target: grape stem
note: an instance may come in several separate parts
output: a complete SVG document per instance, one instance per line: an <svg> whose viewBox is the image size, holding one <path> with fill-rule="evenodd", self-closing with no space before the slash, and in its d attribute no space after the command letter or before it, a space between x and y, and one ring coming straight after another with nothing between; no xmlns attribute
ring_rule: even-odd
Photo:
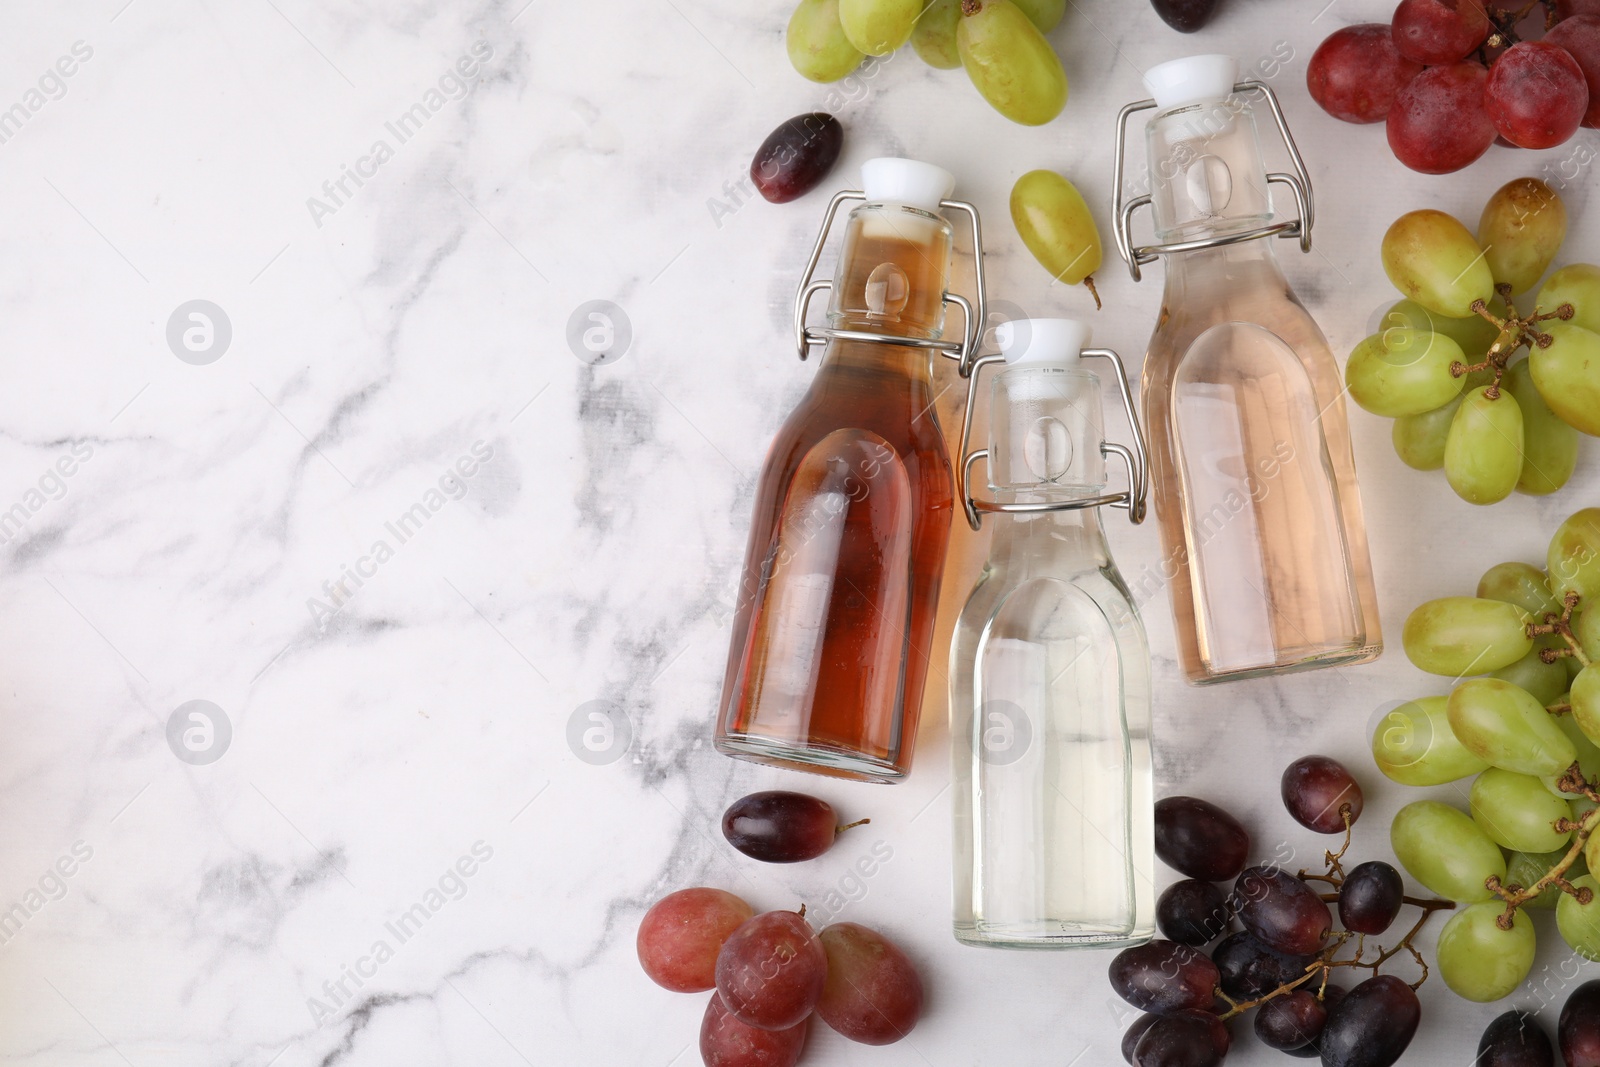
<svg viewBox="0 0 1600 1067"><path fill-rule="evenodd" d="M1531 886L1525 888L1515 883L1506 885L1496 876L1491 875L1483 884L1506 904L1505 912L1495 921L1502 930L1512 929L1517 910L1552 886L1571 895L1582 905L1592 902L1594 892L1586 887L1576 887L1564 876L1583 853L1586 842L1600 822L1600 808L1596 808L1585 815L1581 821L1558 819L1552 824L1557 832L1572 832L1572 841L1566 854ZM1600 804L1600 790L1583 776L1579 763L1575 761L1557 782L1557 788L1566 793L1576 793Z"/></svg>
<svg viewBox="0 0 1600 1067"><path fill-rule="evenodd" d="M1543 617L1545 622L1528 624L1526 632L1529 637L1549 635L1560 635L1568 646L1564 649L1544 649L1540 651L1541 662L1552 663L1569 656L1576 658L1583 667L1590 667L1592 662L1571 629L1571 619L1581 599L1577 591L1568 591L1563 598L1563 609L1560 614L1546 613ZM1570 710L1570 705L1565 705L1562 710Z"/></svg>
<svg viewBox="0 0 1600 1067"><path fill-rule="evenodd" d="M1503 319L1489 311L1485 301L1479 300L1473 302L1470 309L1496 327L1500 332L1480 363L1469 364L1454 360L1449 370L1453 376L1459 378L1471 373L1493 370L1494 380L1485 390L1486 399L1495 400L1501 395L1501 381L1513 356L1524 347L1548 348L1554 341L1552 336L1538 329L1538 323L1553 319L1570 320L1576 312L1570 303L1561 305L1554 312L1542 313L1538 308L1529 316L1521 316L1516 309L1509 286L1502 283L1496 288L1509 311L1509 316Z"/></svg>
<svg viewBox="0 0 1600 1067"><path fill-rule="evenodd" d="M870 824L871 818L864 818L853 822L835 827L835 832L836 836L846 831L859 826Z"/></svg>

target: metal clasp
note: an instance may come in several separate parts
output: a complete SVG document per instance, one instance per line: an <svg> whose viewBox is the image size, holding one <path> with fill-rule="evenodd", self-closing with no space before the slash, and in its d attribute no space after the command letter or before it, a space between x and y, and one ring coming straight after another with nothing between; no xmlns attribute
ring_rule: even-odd
<svg viewBox="0 0 1600 1067"><path fill-rule="evenodd" d="M1276 172L1267 174L1268 184L1286 184L1294 193L1299 217L1238 233L1183 242L1135 247L1133 243L1132 228L1133 215L1139 208L1151 205L1152 197L1147 193L1124 202L1127 126L1132 115L1158 106L1152 98L1124 106L1119 116L1115 157L1113 223L1116 245L1136 282L1142 279L1141 267L1163 255L1182 253L1240 243L1265 237L1298 238L1303 253L1311 251L1314 220L1314 202L1309 173L1275 94L1264 82L1246 81L1235 84L1233 92L1236 97L1256 91L1264 95L1295 170L1294 174Z"/></svg>
<svg viewBox="0 0 1600 1067"><path fill-rule="evenodd" d="M832 281L813 279L833 223L842 205L851 201L867 202L863 192L842 190L833 197L806 266L795 301L794 328L799 359L807 360L810 348L835 339L883 344L931 350L957 361L962 378L970 376L983 333L987 309L983 262L981 225L976 206L964 201L941 200L940 209L961 212L968 216L973 249L976 306L959 293L947 292L941 297L944 304L957 306L963 312L964 324L960 341L909 337L871 332L806 326L807 314L813 295L832 289Z"/></svg>
<svg viewBox="0 0 1600 1067"><path fill-rule="evenodd" d="M1022 514L1077 510L1093 507L1110 506L1127 510L1132 524L1142 524L1147 514L1148 464L1146 444L1134 405L1124 362L1115 351L1107 349L1085 349L1079 358L1101 358L1111 363L1133 441L1133 450L1115 442L1101 442L1101 454L1120 456L1128 472L1129 486L1127 491L1068 501L1053 502L1009 503L974 498L970 490L972 465L981 458L988 462L988 448L969 452L974 413L978 404L978 383L982 367L1005 362L1005 356L997 354L980 357L974 361L968 381L968 394L960 445L961 460L957 472L957 487L969 524L974 531L980 531L983 513Z"/></svg>

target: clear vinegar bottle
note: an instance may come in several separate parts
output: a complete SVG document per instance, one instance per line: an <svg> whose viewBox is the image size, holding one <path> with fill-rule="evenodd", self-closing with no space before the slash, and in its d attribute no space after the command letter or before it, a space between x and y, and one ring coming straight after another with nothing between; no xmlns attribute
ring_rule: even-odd
<svg viewBox="0 0 1600 1067"><path fill-rule="evenodd" d="M1157 66L1144 79L1154 99L1125 107L1118 128L1116 242L1138 280L1141 265L1165 256L1166 284L1160 315L1146 355L1142 381L1143 422L1150 441L1151 485L1164 551L1162 578L1169 578L1182 668L1196 684L1369 661L1382 653L1380 624L1339 368L1320 329L1292 291L1275 258L1272 237L1297 237L1308 251L1314 211L1309 179L1272 90L1260 82L1238 83L1238 61L1226 56L1198 56ZM1154 110L1146 126L1151 192L1123 204L1124 148L1128 119L1142 110ZM1249 96L1265 98L1298 173L1267 175ZM1152 205L1158 246L1134 247L1129 223L1136 208ZM1268 188L1276 182L1295 193L1300 219L1276 220Z"/></svg>
<svg viewBox="0 0 1600 1067"><path fill-rule="evenodd" d="M1107 549L1100 517L1102 505L1126 506L1136 522L1143 518L1143 446L1120 361L1110 352L1080 353L1089 331L1072 320L1010 322L998 331L1003 356L978 359L969 394L968 433L978 400L976 369L1004 361L990 388L990 446L967 460L986 459L992 500L975 500L962 482L970 522L976 530L985 511L995 524L989 558L957 622L950 665L954 812L954 933L966 944L1017 948L1110 947L1142 943L1154 933L1152 769L1150 747L1150 662L1145 634L1129 592ZM1079 353L1111 359L1137 445L1135 452L1105 441L1098 379L1082 367ZM1106 496L1106 454L1121 454L1129 468L1130 490Z"/></svg>

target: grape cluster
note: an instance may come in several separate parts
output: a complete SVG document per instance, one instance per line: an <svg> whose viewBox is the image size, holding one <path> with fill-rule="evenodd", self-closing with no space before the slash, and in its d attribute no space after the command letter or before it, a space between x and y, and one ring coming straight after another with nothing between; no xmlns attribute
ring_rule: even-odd
<svg viewBox="0 0 1600 1067"><path fill-rule="evenodd" d="M1583 126L1600 126L1600 0L1539 0L1525 7L1504 8L1474 0L1401 0L1389 25L1365 24L1340 29L1326 39L1313 56L1306 74L1311 95L1330 115L1351 123L1385 122L1390 150L1408 168L1430 174L1450 173L1477 161L1495 142L1514 148L1543 149L1564 144Z"/></svg>
<svg viewBox="0 0 1600 1067"><path fill-rule="evenodd" d="M1110 964L1110 985L1124 1000L1144 1012L1125 1032L1121 1053L1133 1067L1215 1067L1224 1060L1232 1041L1227 1022L1255 1008L1253 1028L1261 1043L1295 1057L1319 1056L1325 1067L1389 1067L1407 1049L1421 1017L1414 986L1378 969L1407 950L1421 964L1412 940L1433 912L1453 907L1448 901L1406 898L1400 872L1378 860L1345 870L1342 861L1364 803L1360 787L1342 764L1325 756L1308 756L1291 763L1280 779L1285 808L1300 825L1320 833L1345 834L1342 848L1327 853L1325 874L1292 873L1273 865L1247 866L1251 841L1244 827L1225 810L1195 797L1168 797L1156 804L1155 845L1159 858L1186 877L1165 889L1157 903L1157 924L1164 938L1122 951ZM1360 936L1387 932L1406 903L1422 908L1421 918L1397 944L1368 962ZM1373 974L1350 990L1328 978L1338 968L1364 968ZM1355 937L1355 953L1342 959L1339 953ZM1335 892L1319 894L1312 882L1326 883ZM1227 894L1214 883L1234 882ZM1342 930L1334 930L1334 902Z"/></svg>
<svg viewBox="0 0 1600 1067"><path fill-rule="evenodd" d="M1517 311L1517 297L1534 292L1565 241L1568 214L1560 197L1542 181L1524 177L1501 187L1484 207L1476 236L1451 215L1435 210L1412 211L1394 222L1382 241L1382 262L1389 277L1405 298L1384 314L1381 330L1354 347L1344 374L1351 398L1368 412L1395 419L1391 441L1403 462L1420 471L1443 469L1455 493L1473 504L1494 504L1516 491L1539 496L1557 491L1568 481L1577 463L1580 432L1600 436L1600 267L1578 263L1555 271L1536 292L1533 311L1524 316Z"/></svg>
<svg viewBox="0 0 1600 1067"><path fill-rule="evenodd" d="M1424 697L1401 705L1378 721L1372 740L1373 756L1384 775L1404 785L1435 786L1472 777L1468 813L1450 804L1422 799L1399 810L1391 825L1391 844L1402 866L1427 889L1466 906L1446 924L1438 941L1437 964L1447 986L1467 1000L1496 1001L1517 988L1533 966L1537 937L1527 909L1555 910L1558 932L1574 952L1600 960L1600 884L1588 871L1600 869L1600 838L1590 839L1600 813L1600 668L1588 666L1600 655L1600 612L1583 610L1600 591L1600 508L1575 513L1555 532L1543 569L1526 563L1501 563L1484 574L1474 596L1436 599L1414 609L1404 627L1403 646L1414 666L1459 680L1448 697Z"/></svg>

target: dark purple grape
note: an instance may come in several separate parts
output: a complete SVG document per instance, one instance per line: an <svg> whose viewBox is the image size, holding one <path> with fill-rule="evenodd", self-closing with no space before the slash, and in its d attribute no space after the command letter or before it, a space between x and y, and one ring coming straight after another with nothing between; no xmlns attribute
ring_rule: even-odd
<svg viewBox="0 0 1600 1067"><path fill-rule="evenodd" d="M839 825L834 809L826 802L806 794L784 791L767 791L751 794L735 802L725 813L722 820L722 831L732 846L746 855L763 862L786 863L811 859L824 853L832 846L838 833L847 828Z"/></svg>
<svg viewBox="0 0 1600 1067"><path fill-rule="evenodd" d="M1558 1043L1565 1067L1600 1067L1600 980L1589 980L1578 987L1569 996L1560 1013L1558 1025Z"/></svg>
<svg viewBox="0 0 1600 1067"><path fill-rule="evenodd" d="M1189 1009L1208 1010L1213 1002L1213 992L1219 983L1218 969L1210 958L1192 948L1163 940L1153 941L1123 950L1110 962L1109 977L1113 989L1129 1003L1142 1010L1163 1015Z"/></svg>
<svg viewBox="0 0 1600 1067"><path fill-rule="evenodd" d="M1554 1054L1550 1041L1533 1014L1511 1009L1492 1021L1483 1033L1473 1067L1554 1067Z"/></svg>
<svg viewBox="0 0 1600 1067"><path fill-rule="evenodd" d="M1256 1013L1253 1024L1256 1035L1266 1046L1283 1051L1299 1050L1313 1043L1320 1036L1328 1016L1327 1008L1310 989L1302 988L1265 1002Z"/></svg>
<svg viewBox="0 0 1600 1067"><path fill-rule="evenodd" d="M784 203L796 199L816 187L828 173L840 155L843 141L843 127L836 118L826 113L815 112L796 116L779 125L760 146L751 164L750 173L754 185L765 199L773 203Z"/></svg>
<svg viewBox="0 0 1600 1067"><path fill-rule="evenodd" d="M1200 948L1228 931L1229 915L1225 894L1213 883L1187 878L1170 886L1157 899L1156 920L1160 932L1173 942Z"/></svg>
<svg viewBox="0 0 1600 1067"><path fill-rule="evenodd" d="M1170 27L1184 33L1193 33L1205 26L1214 13L1218 0L1152 0L1153 7L1160 16Z"/></svg>
<svg viewBox="0 0 1600 1067"><path fill-rule="evenodd" d="M1377 975L1359 984L1330 1009L1328 1020L1319 1042L1323 1067L1390 1067L1399 1060L1415 1034L1420 1018L1420 1004L1415 993L1407 983L1392 975Z"/></svg>
<svg viewBox="0 0 1600 1067"><path fill-rule="evenodd" d="M1351 824L1359 818L1363 805L1363 797L1360 787L1342 764L1328 757L1313 755L1300 758L1289 765L1281 777L1281 794L1284 805L1294 819L1307 828L1323 834L1343 833L1345 827L1342 808L1348 804Z"/></svg>
<svg viewBox="0 0 1600 1067"><path fill-rule="evenodd" d="M1250 841L1243 826L1223 809L1201 799L1180 796L1164 798L1155 805L1155 851L1163 862L1190 878L1214 882L1232 881L1247 863Z"/></svg>
<svg viewBox="0 0 1600 1067"><path fill-rule="evenodd" d="M1358 865L1347 874L1341 887L1338 908L1340 922L1346 930L1371 935L1382 934L1390 927L1402 907L1404 890L1402 877L1394 867L1382 861L1369 861Z"/></svg>
<svg viewBox="0 0 1600 1067"><path fill-rule="evenodd" d="M1269 947L1293 955L1315 954L1321 950L1332 927L1332 914L1317 893L1297 877L1275 866L1264 865L1250 868L1242 873L1235 884L1232 905L1244 928Z"/></svg>
<svg viewBox="0 0 1600 1067"><path fill-rule="evenodd" d="M1138 1043L1148 1029L1163 1016L1150 1013L1145 1013L1138 1018L1128 1027L1121 1040L1121 1053L1128 1064L1134 1064L1134 1053Z"/></svg>
<svg viewBox="0 0 1600 1067"><path fill-rule="evenodd" d="M1212 952L1212 958L1219 971L1219 983L1224 993L1236 999L1254 999L1302 977L1315 956L1293 956L1273 950L1245 931L1227 936Z"/></svg>
<svg viewBox="0 0 1600 1067"><path fill-rule="evenodd" d="M1214 1067L1222 1063L1229 1047L1229 1037L1225 1024L1207 1012L1190 1010L1159 1018L1146 1031L1135 1046L1133 1064L1137 1067Z"/></svg>

